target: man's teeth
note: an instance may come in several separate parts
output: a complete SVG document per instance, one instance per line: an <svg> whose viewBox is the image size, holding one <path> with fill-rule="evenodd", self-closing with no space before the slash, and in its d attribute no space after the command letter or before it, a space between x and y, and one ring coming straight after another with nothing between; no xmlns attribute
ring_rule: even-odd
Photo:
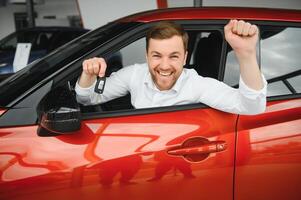
<svg viewBox="0 0 301 200"><path fill-rule="evenodd" d="M159 74L163 76L168 76L172 74L172 72L161 72L160 70Z"/></svg>

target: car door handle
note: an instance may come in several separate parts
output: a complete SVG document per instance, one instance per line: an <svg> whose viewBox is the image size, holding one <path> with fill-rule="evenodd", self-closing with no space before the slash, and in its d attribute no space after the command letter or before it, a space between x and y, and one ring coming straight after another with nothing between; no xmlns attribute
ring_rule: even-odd
<svg viewBox="0 0 301 200"><path fill-rule="evenodd" d="M227 148L227 146L226 142L222 141L213 141L205 144L201 144L197 146L190 147L186 147L170 150L167 151L168 154L178 156L182 156L198 154L208 154L223 151Z"/></svg>

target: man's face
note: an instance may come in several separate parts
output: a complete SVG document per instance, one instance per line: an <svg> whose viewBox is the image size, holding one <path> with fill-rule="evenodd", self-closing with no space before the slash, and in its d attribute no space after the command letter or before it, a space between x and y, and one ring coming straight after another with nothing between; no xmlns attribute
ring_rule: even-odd
<svg viewBox="0 0 301 200"><path fill-rule="evenodd" d="M155 84L159 90L168 90L172 88L181 74L183 69L183 65L186 63L187 52L185 51L182 38L179 36L174 36L168 39L150 39L149 44L147 55L147 60L150 72L153 80Z"/></svg>

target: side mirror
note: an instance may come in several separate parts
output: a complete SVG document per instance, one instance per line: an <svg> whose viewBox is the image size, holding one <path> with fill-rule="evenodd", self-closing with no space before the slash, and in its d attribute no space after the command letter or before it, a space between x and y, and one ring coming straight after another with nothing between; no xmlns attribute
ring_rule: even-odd
<svg viewBox="0 0 301 200"><path fill-rule="evenodd" d="M65 134L72 134L77 131L81 129L81 114L79 106L76 101L75 95L67 88L60 87L53 90L46 95L40 103L38 109L39 118L39 122L38 135L41 136L53 136Z"/></svg>
<svg viewBox="0 0 301 200"><path fill-rule="evenodd" d="M62 134L69 134L80 129L81 120L80 119L80 110L75 108L65 107L57 107L59 108L54 108L50 110L43 113L42 116L40 125L44 128L55 133Z"/></svg>

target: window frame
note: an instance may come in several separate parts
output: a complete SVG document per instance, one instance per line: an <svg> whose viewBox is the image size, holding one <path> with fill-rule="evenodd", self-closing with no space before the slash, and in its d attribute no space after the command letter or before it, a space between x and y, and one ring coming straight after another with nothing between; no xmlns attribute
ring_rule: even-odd
<svg viewBox="0 0 301 200"><path fill-rule="evenodd" d="M112 117L138 115L155 113L168 112L196 109L211 109L210 107L202 103L194 103L196 104L178 105L174 105L170 106L149 108L135 109L122 110L106 111L101 111L82 113L82 119L86 119L105 118ZM114 39L108 43L99 48L95 48L93 52L89 55L85 55L85 58L98 56L101 55L105 57L108 55L116 52L130 44L144 37L145 37L147 29L157 22L143 24L125 33ZM185 30L192 31L220 31L223 38L221 53L220 63L218 75L218 80L221 80L222 78L224 67L225 53L226 43L224 39L223 27L227 22L229 20L173 20L173 21L182 25ZM77 66L82 63L77 62L72 65L76 65L77 67L73 66L73 71L68 73L70 78L70 73L76 74L75 77L79 76L82 68ZM62 81L66 75L60 74L64 76L55 77L54 85L57 85L57 83ZM85 59L82 57L81 61Z"/></svg>
<svg viewBox="0 0 301 200"><path fill-rule="evenodd" d="M31 90L32 92L25 95L23 94L22 100L17 103L16 106L23 102L24 100L32 98L31 93L41 90L42 86L51 82L51 87L50 91L56 88L70 83L70 80L77 79L81 72L81 67L82 63L86 58L100 55L105 56L113 52L115 52L140 38L144 37L148 28L158 22L153 22L151 23L142 23L136 26L131 29L121 33L114 37L110 41L101 44L88 52L67 64L59 70L58 70L46 79L37 85L33 86ZM189 110L196 109L211 109L210 107L202 103L194 103L196 104L178 105L162 107L136 109L109 111L103 111L86 113L82 113L82 120L90 119L105 118L138 115L157 113ZM224 38L223 29L228 20L172 20L180 24L186 29L190 31L194 30L199 31L220 31L223 37ZM218 80L221 80L224 68L225 52L226 43L224 39L223 39L220 62ZM22 120L15 125L33 125L37 124L37 121L31 122ZM36 108L36 105L31 105L32 108L30 112L35 112ZM10 124L6 124L6 126L10 126ZM33 113L36 117L36 113Z"/></svg>

